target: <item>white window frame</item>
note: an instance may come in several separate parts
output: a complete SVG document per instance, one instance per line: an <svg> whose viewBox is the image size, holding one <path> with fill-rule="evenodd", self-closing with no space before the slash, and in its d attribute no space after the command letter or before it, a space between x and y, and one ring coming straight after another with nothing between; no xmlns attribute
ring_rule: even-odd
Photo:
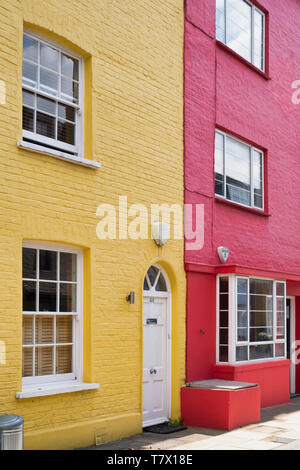
<svg viewBox="0 0 300 470"><path fill-rule="evenodd" d="M83 57L71 51L62 45L39 34L26 29L24 29L23 34L47 45L77 60L79 64L78 71L78 91L79 95L78 104L72 103L40 90L38 88L31 87L22 83L22 90L27 91L52 100L53 101L72 107L75 111L75 145L71 145L52 138L47 137L33 132L22 129L23 133L23 141L27 143L27 139L35 143L44 147L46 152L48 150L55 151L65 151L67 155L80 158L83 157L84 148L83 144L84 140L84 128L83 124L84 108L84 61ZM22 60L23 58L23 48L22 50ZM38 74L38 84L39 82L39 72Z"/></svg>
<svg viewBox="0 0 300 470"><path fill-rule="evenodd" d="M247 0L240 0L247 4L251 7L251 62L241 56L245 60L263 72L265 72L266 52L266 14L255 5ZM262 15L263 20L262 43L262 68L258 67L254 64L254 15L255 11ZM225 40L224 42L222 41L226 46L230 48L227 44L228 19L227 10L227 0L224 0L224 4L225 28L224 32ZM232 49L235 53L239 55L237 52Z"/></svg>
<svg viewBox="0 0 300 470"><path fill-rule="evenodd" d="M71 315L73 318L73 355L72 359L73 369L72 373L64 374L56 374L40 376L24 377L22 379L22 388L37 386L43 384L66 383L82 383L83 351L83 265L83 254L81 249L71 246L40 242L26 241L22 244L22 248L30 248L38 250L48 250L52 251L72 253L77 255L77 289L76 293L77 313L49 312L39 312L35 311L31 312L27 311L22 313L22 315L61 315ZM38 280L39 276L39 272L37 271L36 278ZM29 281L33 281L35 279L25 278ZM24 279L22 275L22 281Z"/></svg>
<svg viewBox="0 0 300 470"><path fill-rule="evenodd" d="M274 361L283 360L287 358L287 351L286 312L286 282L281 279L268 278L257 276L249 276L234 274L218 274L216 280L217 283L216 294L216 356L218 365L222 365L226 364L235 365L249 364ZM273 282L273 341L254 342L250 342L250 333L249 324L250 318L248 305L248 341L242 342L237 342L237 317L238 313L237 304L237 283L238 279L243 279L248 280L248 287L250 279L264 280ZM219 355L220 335L220 331L219 312L220 308L219 301L219 278L228 278L229 289L228 321L228 361L220 361ZM274 344L273 357L258 359L249 359L245 361L236 361L236 347L239 346L254 346L259 345ZM276 338L277 325L276 310L276 283L280 283L284 285L284 324L285 338L278 340ZM275 348L276 344L284 344L284 356L276 357ZM248 302L249 304L249 287L248 289Z"/></svg>
<svg viewBox="0 0 300 470"><path fill-rule="evenodd" d="M254 209L258 211L264 212L265 208L265 192L264 173L265 169L264 167L265 163L264 162L265 156L263 151L229 134L218 129L215 129L215 139L217 134L224 136L223 137L223 167L224 189L224 194L223 196L215 192L215 197L220 198L235 204L245 207ZM246 146L250 149L250 164L251 168L250 173L251 200L251 205L247 205L230 199L226 197L227 186L226 179L226 145L227 137L240 143ZM254 201L253 172L253 153L254 151L258 152L262 157L262 207L255 206ZM214 171L215 169L215 146L214 148ZM215 170L214 172L214 185L215 183Z"/></svg>

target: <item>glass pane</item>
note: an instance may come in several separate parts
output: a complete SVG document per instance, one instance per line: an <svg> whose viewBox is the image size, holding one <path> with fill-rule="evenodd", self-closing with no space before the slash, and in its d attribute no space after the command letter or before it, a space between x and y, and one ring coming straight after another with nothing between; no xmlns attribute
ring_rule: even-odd
<svg viewBox="0 0 300 470"><path fill-rule="evenodd" d="M284 343L280 343L275 345L275 356L278 357L284 357L285 355L285 347Z"/></svg>
<svg viewBox="0 0 300 470"><path fill-rule="evenodd" d="M68 316L57 316L56 319L56 342L59 343L71 343L72 341L72 323L73 319L70 315Z"/></svg>
<svg viewBox="0 0 300 470"><path fill-rule="evenodd" d="M22 370L22 376L25 377L29 377L33 376L33 348L25 347L27 348L23 348Z"/></svg>
<svg viewBox="0 0 300 470"><path fill-rule="evenodd" d="M65 78L61 78L61 97L67 101L71 101L73 103L77 103L78 101L78 83L75 82L71 80Z"/></svg>
<svg viewBox="0 0 300 470"><path fill-rule="evenodd" d="M277 297L276 300L277 310L283 312L284 312L284 298Z"/></svg>
<svg viewBox="0 0 300 470"><path fill-rule="evenodd" d="M285 287L284 283L281 283L277 282L276 285L276 295L279 296L284 296L284 287Z"/></svg>
<svg viewBox="0 0 300 470"><path fill-rule="evenodd" d="M221 312L220 313L220 327L228 327L228 311L226 312L227 311L223 311Z"/></svg>
<svg viewBox="0 0 300 470"><path fill-rule="evenodd" d="M59 52L51 47L41 42L40 47L40 63L41 65L58 72L59 68Z"/></svg>
<svg viewBox="0 0 300 470"><path fill-rule="evenodd" d="M278 311L276 314L276 318L277 326L279 326L283 327L285 323L284 318L284 312Z"/></svg>
<svg viewBox="0 0 300 470"><path fill-rule="evenodd" d="M72 346L58 346L56 349L56 374L60 374L71 373L72 371Z"/></svg>
<svg viewBox="0 0 300 470"><path fill-rule="evenodd" d="M237 347L236 350L236 360L237 362L246 361L248 360L248 346L245 346L241 347Z"/></svg>
<svg viewBox="0 0 300 470"><path fill-rule="evenodd" d="M37 134L38 134L51 138L55 138L55 118L48 115L42 114L44 113L37 112L36 130Z"/></svg>
<svg viewBox="0 0 300 470"><path fill-rule="evenodd" d="M23 101L23 105L25 105L34 108L35 104L35 96L34 94L24 90L22 92Z"/></svg>
<svg viewBox="0 0 300 470"><path fill-rule="evenodd" d="M24 61L23 62L22 81L23 85L33 87L31 88L36 88L37 86L37 70L38 70L37 66L28 62Z"/></svg>
<svg viewBox="0 0 300 470"><path fill-rule="evenodd" d="M237 289L239 294L247 294L248 292L248 281L249 280L245 279L238 278L237 283Z"/></svg>
<svg viewBox="0 0 300 470"><path fill-rule="evenodd" d="M154 284L159 271L156 267L152 266L151 266L147 273L150 281L151 286L155 285Z"/></svg>
<svg viewBox="0 0 300 470"><path fill-rule="evenodd" d="M270 358L274 357L273 344L268 344L264 345L250 346L250 360L253 360L266 358Z"/></svg>
<svg viewBox="0 0 300 470"><path fill-rule="evenodd" d="M36 63L38 62L38 41L32 38L25 35L23 37L23 57Z"/></svg>
<svg viewBox="0 0 300 470"><path fill-rule="evenodd" d="M246 205L251 205L251 178L250 155L250 150L249 146L243 144L231 138L227 137L226 142L226 195L227 199Z"/></svg>
<svg viewBox="0 0 300 470"><path fill-rule="evenodd" d="M25 315L23 315L23 345L27 345L28 344L32 345L33 343L33 316Z"/></svg>
<svg viewBox="0 0 300 470"><path fill-rule="evenodd" d="M58 95L58 75L42 68L40 70L40 90L49 94L56 96Z"/></svg>
<svg viewBox="0 0 300 470"><path fill-rule="evenodd" d="M258 279L250 279L250 293L257 294L273 295L273 281L264 280Z"/></svg>
<svg viewBox="0 0 300 470"><path fill-rule="evenodd" d="M257 311L254 312L250 311L250 326L254 327L263 326L267 326L272 327L273 325L273 312Z"/></svg>
<svg viewBox="0 0 300 470"><path fill-rule="evenodd" d="M220 328L220 336L219 341L220 345L228 345L228 328Z"/></svg>
<svg viewBox="0 0 300 470"><path fill-rule="evenodd" d="M70 121L75 122L75 110L73 107L65 105L59 104L58 107L58 116L66 120Z"/></svg>
<svg viewBox="0 0 300 470"><path fill-rule="evenodd" d="M228 298L229 298L228 294L220 294L220 298L219 305L220 310L228 310Z"/></svg>
<svg viewBox="0 0 300 470"><path fill-rule="evenodd" d="M72 124L67 122L59 121L58 120L57 127L57 139L60 141L73 145L75 144L75 126Z"/></svg>
<svg viewBox="0 0 300 470"><path fill-rule="evenodd" d="M225 6L224 4L225 0L217 0L216 3L216 38L220 41L225 42Z"/></svg>
<svg viewBox="0 0 300 470"><path fill-rule="evenodd" d="M223 156L224 150L224 136L216 132L215 137L215 194L221 195L224 196L224 154Z"/></svg>
<svg viewBox="0 0 300 470"><path fill-rule="evenodd" d="M74 284L67 284L61 283L60 286L60 306L59 308L60 312L76 312L76 285Z"/></svg>
<svg viewBox="0 0 300 470"><path fill-rule="evenodd" d="M35 376L49 375L53 374L53 347L38 347L36 348L35 349Z"/></svg>
<svg viewBox="0 0 300 470"><path fill-rule="evenodd" d="M242 310L246 310L248 307L248 296L245 294L238 294L237 298L238 308L238 309Z"/></svg>
<svg viewBox="0 0 300 470"><path fill-rule="evenodd" d="M144 281L143 290L147 290L148 292L149 288L146 277L145 276Z"/></svg>
<svg viewBox="0 0 300 470"><path fill-rule="evenodd" d="M27 248L23 248L22 253L22 274L23 278L36 278L36 251L35 249Z"/></svg>
<svg viewBox="0 0 300 470"><path fill-rule="evenodd" d="M248 341L248 329L246 328L238 328L237 331L237 341L239 342L243 342Z"/></svg>
<svg viewBox="0 0 300 470"><path fill-rule="evenodd" d="M254 65L260 69L263 70L263 44L264 40L263 37L264 33L263 20L263 15L255 9L254 12Z"/></svg>
<svg viewBox="0 0 300 470"><path fill-rule="evenodd" d="M66 76L74 80L78 80L79 79L78 74L79 66L78 60L72 58L63 54L61 56L62 63L61 64L61 73Z"/></svg>
<svg viewBox="0 0 300 470"><path fill-rule="evenodd" d="M263 185L262 162L262 154L254 150L253 153L253 179L254 201L254 205L259 208L263 208Z"/></svg>
<svg viewBox="0 0 300 470"><path fill-rule="evenodd" d="M48 99L38 96L37 99L37 109L53 115L55 116L56 114L56 102L49 99Z"/></svg>
<svg viewBox="0 0 300 470"><path fill-rule="evenodd" d="M77 255L72 253L67 253L61 252L60 255L60 280L67 281L76 281L77 257Z"/></svg>
<svg viewBox="0 0 300 470"><path fill-rule="evenodd" d="M39 274L40 279L55 280L57 280L57 252L53 251L45 250L40 250L39 255L39 265L40 269Z"/></svg>
<svg viewBox="0 0 300 470"><path fill-rule="evenodd" d="M54 317L44 316L36 316L35 321L35 344L46 344L53 343L54 341Z"/></svg>
<svg viewBox="0 0 300 470"><path fill-rule="evenodd" d="M273 309L273 298L270 296L258 295L250 294L250 309L253 310L268 310L272 311Z"/></svg>
<svg viewBox="0 0 300 470"><path fill-rule="evenodd" d="M43 282L39 282L39 311L55 312L56 310L56 296L57 284L52 282L53 283Z"/></svg>
<svg viewBox="0 0 300 470"><path fill-rule="evenodd" d="M249 4L242 0L227 0L226 8L227 16L227 45L244 58L249 61L251 61L251 30L252 12L252 8Z"/></svg>
<svg viewBox="0 0 300 470"><path fill-rule="evenodd" d="M167 292L167 288L165 280L162 274L163 273L161 273L157 282L155 289L156 291Z"/></svg>
<svg viewBox="0 0 300 470"><path fill-rule="evenodd" d="M285 329L284 327L280 327L276 329L276 338L277 340L284 339L285 339Z"/></svg>
<svg viewBox="0 0 300 470"><path fill-rule="evenodd" d="M250 331L250 342L255 342L272 341L273 339L273 328L256 328L258 327L252 328L251 326Z"/></svg>
<svg viewBox="0 0 300 470"><path fill-rule="evenodd" d="M30 281L23 281L23 311L36 311L36 282Z"/></svg>
<svg viewBox="0 0 300 470"><path fill-rule="evenodd" d="M228 362L228 346L220 346L219 351L219 361L222 362Z"/></svg>
<svg viewBox="0 0 300 470"><path fill-rule="evenodd" d="M238 327L243 328L247 328L248 326L248 315L247 311L238 311Z"/></svg>
<svg viewBox="0 0 300 470"><path fill-rule="evenodd" d="M226 278L219 278L219 289L220 293L228 293L229 286L228 279L228 278L224 277Z"/></svg>
<svg viewBox="0 0 300 470"><path fill-rule="evenodd" d="M25 130L32 132L34 131L34 110L24 107L23 106L22 121L22 128Z"/></svg>

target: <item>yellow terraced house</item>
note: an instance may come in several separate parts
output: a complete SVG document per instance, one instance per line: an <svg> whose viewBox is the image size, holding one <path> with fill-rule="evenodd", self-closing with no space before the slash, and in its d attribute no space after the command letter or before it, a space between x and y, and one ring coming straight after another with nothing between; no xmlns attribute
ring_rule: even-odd
<svg viewBox="0 0 300 470"><path fill-rule="evenodd" d="M183 0L0 0L0 193L0 413L22 415L25 425L25 449L69 449L102 443L141 432L142 426L180 418L180 388L185 382L185 278L183 262L183 239L172 237L174 218L170 218L170 238L164 246L158 246L152 238L149 223L149 237L128 236L131 220L138 203L150 210L151 203L183 206ZM116 225L115 235L99 236L105 207L116 207ZM128 232L124 220L126 214L119 209L120 201L128 205Z"/></svg>

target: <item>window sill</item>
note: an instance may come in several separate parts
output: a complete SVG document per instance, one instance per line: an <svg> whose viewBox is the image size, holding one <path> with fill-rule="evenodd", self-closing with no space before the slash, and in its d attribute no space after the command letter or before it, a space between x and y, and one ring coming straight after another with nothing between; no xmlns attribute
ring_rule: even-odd
<svg viewBox="0 0 300 470"><path fill-rule="evenodd" d="M215 201L218 203L224 204L238 209L252 213L258 215L265 217L269 217L272 216L268 213L262 210L257 209L241 205L232 201L227 200L217 196L215 196Z"/></svg>
<svg viewBox="0 0 300 470"><path fill-rule="evenodd" d="M233 50L226 45L220 41L216 39L216 42L217 46L230 54L236 58L250 69L257 73L258 74L263 78L268 81L271 80L270 76L265 72L264 72L258 68L250 62L245 59Z"/></svg>
<svg viewBox="0 0 300 470"><path fill-rule="evenodd" d="M40 145L29 142L23 141L18 141L17 144L18 147L25 150L29 150L37 153L50 156L56 158L83 166L93 168L101 168L101 163L93 161L88 159L76 157L65 153L63 151L48 149Z"/></svg>
<svg viewBox="0 0 300 470"><path fill-rule="evenodd" d="M37 385L24 386L22 392L16 392L16 398L21 399L36 397L53 395L65 393L70 393L80 391L91 390L99 388L99 384L95 383L69 382L61 383L49 383L41 385Z"/></svg>

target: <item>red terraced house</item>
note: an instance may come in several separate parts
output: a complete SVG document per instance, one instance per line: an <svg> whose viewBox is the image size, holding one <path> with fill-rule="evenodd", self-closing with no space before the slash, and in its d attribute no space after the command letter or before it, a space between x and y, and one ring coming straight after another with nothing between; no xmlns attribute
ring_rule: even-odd
<svg viewBox="0 0 300 470"><path fill-rule="evenodd" d="M293 97L295 81L300 79L300 2L294 0L276 0L185 0L185 203L205 205L205 241L203 250L185 251L185 264L187 276L187 350L186 379L192 386L182 388L182 414L187 424L230 428L259 419L258 406L262 408L289 402L291 394L300 393L300 365L291 360L296 342L300 338L300 106ZM227 261L218 256L220 246L230 250ZM216 380L229 381L225 389L218 388ZM234 382L245 382L250 387L235 388ZM193 382L199 382L205 385L195 390Z"/></svg>

